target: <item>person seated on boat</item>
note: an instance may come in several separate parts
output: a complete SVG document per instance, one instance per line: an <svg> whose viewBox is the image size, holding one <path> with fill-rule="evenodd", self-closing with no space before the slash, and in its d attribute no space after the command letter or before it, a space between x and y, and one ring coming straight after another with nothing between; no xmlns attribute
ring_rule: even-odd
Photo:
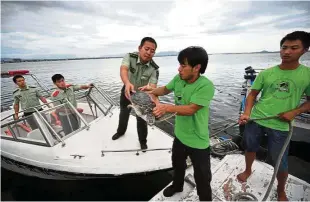
<svg viewBox="0 0 310 202"><path fill-rule="evenodd" d="M35 108L39 111L43 110L39 101L40 100L44 103L48 103L45 97L43 97L37 88L33 86L27 85L25 79L22 75L15 75L13 78L13 82L19 87L13 92L14 102L14 113L15 111L14 118L15 120L19 119L19 106L21 105L22 110L24 111L23 116L24 117L28 117L26 120L32 130L37 129L38 127L37 123L33 116L31 116L35 111L34 107Z"/></svg>
<svg viewBox="0 0 310 202"><path fill-rule="evenodd" d="M157 43L153 38L149 37L144 37L141 41L140 45L138 48L139 52L129 53L124 56L120 69L120 73L121 79L124 84L121 90L120 101L120 108L119 121L117 131L112 137L112 140L115 140L119 138L124 135L127 129L131 108L126 107L130 104L130 93L136 91L139 87L149 86L149 88L156 88L158 80L159 74L158 66L152 59L155 53L157 47ZM143 119L136 115L137 123L137 130L141 149L147 149L147 138L148 132L147 123Z"/></svg>
<svg viewBox="0 0 310 202"><path fill-rule="evenodd" d="M162 104L158 102L153 110L154 116L159 117L167 113L176 113L175 128L175 137L172 148L172 163L174 171L173 183L163 191L164 197L171 197L177 192L182 192L183 190L187 156L189 156L193 164L195 181L197 186L197 193L200 201L212 201L211 179L210 156L209 133L208 125L209 119L209 107L210 103L213 98L215 89L213 83L207 77L203 76L207 67L208 61L208 55L205 49L201 47L189 47L179 52L178 59L180 65L178 69L179 74L177 75L165 86L154 89L149 93L158 96L162 96L174 92L175 105L169 104Z"/></svg>
<svg viewBox="0 0 310 202"><path fill-rule="evenodd" d="M74 92L79 90L92 88L94 84L84 85L66 85L64 77L60 74L56 74L51 77L51 78L53 82L56 86L56 90L51 94L51 98L53 101L57 101L54 104L59 105L66 102L65 101L64 99L68 99L68 100L80 113L80 109L77 108L77 103L76 98ZM72 109L66 105L66 106L56 109L56 113L59 117L63 130L66 135L78 129L80 125L79 120L75 113L74 113Z"/></svg>
<svg viewBox="0 0 310 202"><path fill-rule="evenodd" d="M310 68L299 63L300 57L308 51L310 43L310 34L302 31L296 31L286 35L280 42L280 55L282 60L281 64L271 67L260 72L256 78L246 99L246 104L244 113L239 117L239 124L246 124L244 132L245 150L245 159L246 167L244 172L240 173L237 177L240 182L246 182L252 171L252 164L256 157L256 153L260 146L260 139L266 133L268 136L268 151L272 165L274 166L281 150L289 133L289 124L296 116L304 112L310 111ZM288 175L288 146L282 158L277 176L278 184L277 189L279 201L286 200L285 186ZM278 116L278 118L252 121L248 122L250 119L265 118L272 116ZM300 106L300 100L305 93L307 96L307 101ZM262 91L260 99L255 103L256 97Z"/></svg>

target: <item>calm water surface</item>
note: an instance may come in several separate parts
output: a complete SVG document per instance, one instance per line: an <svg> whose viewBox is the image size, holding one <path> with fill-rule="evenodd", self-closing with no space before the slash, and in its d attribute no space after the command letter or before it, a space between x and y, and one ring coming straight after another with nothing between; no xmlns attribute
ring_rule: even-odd
<svg viewBox="0 0 310 202"><path fill-rule="evenodd" d="M171 177L169 173L160 173L142 177L133 177L124 179L112 180L95 180L79 182L51 181L21 176L2 169L2 199L13 200L148 200L171 181ZM213 100L210 107L211 115L210 113L211 122L221 120L232 117L237 117L240 104L240 87L243 81L244 68L251 66L255 68L263 69L280 63L279 53L273 53L271 54L241 54L219 55L210 55L209 64L205 74L215 85L217 89ZM121 59L102 59L98 60L86 60L20 63L2 64L1 71L26 69L33 73L49 87L53 87L51 76L54 74L59 73L63 75L68 83L77 84L83 84L94 83L100 86L108 92L114 99L118 101L122 84L119 75L119 68L121 63ZM165 85L177 74L178 62L176 56L169 57L153 58L160 67L159 85ZM1 78L1 94L7 99L2 101L11 101L11 92L16 88L11 78ZM310 67L310 54L309 52L301 58L301 62ZM163 123L160 127L171 133L173 129L171 125ZM161 98L163 101L172 102L173 95L168 95Z"/></svg>

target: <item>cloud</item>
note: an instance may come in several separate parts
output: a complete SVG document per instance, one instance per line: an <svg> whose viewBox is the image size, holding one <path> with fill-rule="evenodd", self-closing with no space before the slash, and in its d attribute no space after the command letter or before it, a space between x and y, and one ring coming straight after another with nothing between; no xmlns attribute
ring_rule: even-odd
<svg viewBox="0 0 310 202"><path fill-rule="evenodd" d="M152 36L158 41L158 51L177 51L189 45L202 45L211 53L269 50L277 50L280 39L289 32L299 29L310 31L310 2L291 2L238 1L205 1L201 0L153 1L122 1L71 1L1 2L1 47L2 57L15 57L28 58L61 56L84 57L93 57L106 55L121 54L136 50L143 36Z"/></svg>

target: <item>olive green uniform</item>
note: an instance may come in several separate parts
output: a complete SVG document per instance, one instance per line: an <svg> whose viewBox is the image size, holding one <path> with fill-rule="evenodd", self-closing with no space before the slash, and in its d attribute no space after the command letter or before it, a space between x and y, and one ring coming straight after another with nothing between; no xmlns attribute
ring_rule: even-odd
<svg viewBox="0 0 310 202"><path fill-rule="evenodd" d="M39 110L40 108L41 110L39 98L43 96L41 94L36 87L32 86L26 86L26 87L21 89L21 88L16 89L13 93L14 101L14 105L16 104L20 104L22 109L25 113L35 112L35 109L31 108L33 107Z"/></svg>
<svg viewBox="0 0 310 202"><path fill-rule="evenodd" d="M158 70L159 66L152 60L145 64L141 63L139 56L137 52L133 52L135 53L130 53L126 54L122 61L122 65L126 66L129 68L128 75L130 83L134 85L136 91L139 87L141 87L147 85L148 83L157 84L159 75L159 71Z"/></svg>
<svg viewBox="0 0 310 202"><path fill-rule="evenodd" d="M53 101L60 100L60 101L55 102L55 104L59 104L64 103L65 98L66 99L75 107L77 107L77 103L76 98L74 92L80 90L81 88L81 86L79 85L73 85L66 88L67 89L62 89L58 88L52 93L52 97L51 95Z"/></svg>
<svg viewBox="0 0 310 202"><path fill-rule="evenodd" d="M26 85L26 87L24 88L20 88L16 89L13 93L14 101L14 105L18 104L24 112L23 116L28 118L26 119L28 123L33 130L38 128L37 123L31 114L35 112L35 108L40 111L42 110L41 106L39 99L42 95L36 87Z"/></svg>
<svg viewBox="0 0 310 202"><path fill-rule="evenodd" d="M136 51L133 53L129 53L125 55L122 61L122 65L129 67L128 76L129 80L134 86L135 90L139 90L137 88L150 84L148 83L157 84L159 75L159 66L152 60L145 64L141 63L139 55ZM124 135L127 129L129 117L131 109L127 107L131 102L125 97L125 87L124 85L121 91L120 102L120 108L119 123L117 131L118 136ZM137 116L137 128L140 144L146 144L147 140L146 141L148 131L147 130L147 123L141 118Z"/></svg>

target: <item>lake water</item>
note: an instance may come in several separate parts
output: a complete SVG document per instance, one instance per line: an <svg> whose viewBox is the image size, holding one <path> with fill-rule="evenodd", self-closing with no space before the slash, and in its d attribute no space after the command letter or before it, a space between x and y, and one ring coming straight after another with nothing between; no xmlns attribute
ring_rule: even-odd
<svg viewBox="0 0 310 202"><path fill-rule="evenodd" d="M130 178L119 180L99 180L85 181L81 183L75 182L57 182L21 176L2 169L2 199L17 200L147 200L169 183L171 179L170 173L159 173L144 177ZM240 104L240 92L243 81L244 70L248 65L254 68L263 69L280 63L279 53L271 53L269 54L246 54L210 55L208 67L205 74L215 85L216 89L215 95L210 107L211 115L210 113L211 122L238 116ZM84 84L93 83L100 86L108 92L114 99L118 101L122 84L119 75L119 69L122 59L118 59L77 60L65 61L41 62L17 63L7 63L1 65L1 71L27 69L45 83L49 87L53 87L51 76L54 74L59 73L63 75L68 83L77 84ZM154 58L155 62L160 66L159 85L165 85L177 74L178 64L176 55L169 57L164 57ZM12 78L1 78L1 96L7 98L1 102L12 100L11 93L15 88ZM310 54L308 51L301 59L301 63L310 66ZM161 99L167 102L173 102L172 95L167 95ZM172 132L172 126L162 126L168 132Z"/></svg>

